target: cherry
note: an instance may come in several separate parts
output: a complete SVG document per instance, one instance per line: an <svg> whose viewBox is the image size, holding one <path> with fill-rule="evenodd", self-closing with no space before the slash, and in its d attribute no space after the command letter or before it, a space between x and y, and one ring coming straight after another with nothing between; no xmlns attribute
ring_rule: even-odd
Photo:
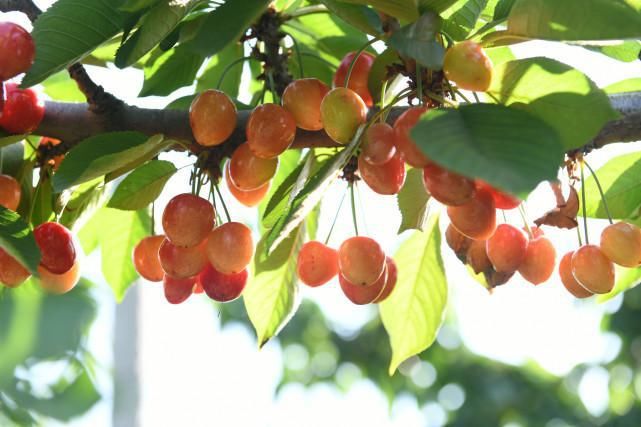
<svg viewBox="0 0 641 427"><path fill-rule="evenodd" d="M469 265L476 274L484 273L492 270L492 264L488 256L487 249L487 241L483 240L472 240L467 252L466 257L467 264Z"/></svg>
<svg viewBox="0 0 641 427"><path fill-rule="evenodd" d="M40 278L40 286L47 291L54 294L63 294L68 292L76 286L80 278L80 268L79 263L77 260L73 265L71 269L64 273L60 274L55 274L49 271L48 269L41 265L38 266L38 271Z"/></svg>
<svg viewBox="0 0 641 427"><path fill-rule="evenodd" d="M533 236L529 241L524 259L518 269L519 272L524 279L535 285L546 282L552 275L554 271L556 262L556 250L553 244L547 237L543 235L541 229L534 229Z"/></svg>
<svg viewBox="0 0 641 427"><path fill-rule="evenodd" d="M207 257L205 253L206 241L196 246L186 247L180 247L175 245L167 239L164 239L159 249L158 254L160 264L165 273L175 278L180 279L195 276L204 268L207 263Z"/></svg>
<svg viewBox="0 0 641 427"><path fill-rule="evenodd" d="M637 267L641 262L641 229L635 225L627 222L620 222L610 225L604 229L601 235L600 246L603 252L612 262L625 267Z"/></svg>
<svg viewBox="0 0 641 427"><path fill-rule="evenodd" d="M368 286L373 284L379 279L385 268L385 264L386 256L379 244L374 240L368 237L360 236L356 236L345 240L338 249L338 263L340 273L350 282L356 285L363 286Z"/></svg>
<svg viewBox="0 0 641 427"><path fill-rule="evenodd" d="M189 113L192 132L197 142L203 146L215 146L221 144L230 137L236 127L237 119L237 110L235 105L231 99L223 92L218 90L207 90L197 96L191 104Z"/></svg>
<svg viewBox="0 0 641 427"><path fill-rule="evenodd" d="M363 159L373 165L381 165L391 160L396 152L396 148L394 144L394 131L392 127L386 123L375 123L368 127L364 135L362 150Z"/></svg>
<svg viewBox="0 0 641 427"><path fill-rule="evenodd" d="M36 129L44 117L45 109L44 103L32 89L20 89L17 84L9 83L5 87L6 97L0 119L0 126L8 132L15 134L23 134L30 133Z"/></svg>
<svg viewBox="0 0 641 427"><path fill-rule="evenodd" d="M492 77L492 62L478 43L470 40L466 40L453 46L447 50L444 59L443 70L447 78L457 84L459 88L472 91L485 91L489 88Z"/></svg>
<svg viewBox="0 0 641 427"><path fill-rule="evenodd" d="M210 262L214 268L223 274L229 274L238 273L246 268L250 262L254 252L254 245L251 230L246 225L236 222L228 222L211 231L207 240L206 249L206 254Z"/></svg>
<svg viewBox="0 0 641 427"><path fill-rule="evenodd" d="M245 206L249 207L253 207L257 205L262 201L269 191L270 187L270 182L264 184L264 185L253 190L244 191L237 188L233 183L229 175L229 162L225 168L225 177L229 191L235 199Z"/></svg>
<svg viewBox="0 0 641 427"><path fill-rule="evenodd" d="M465 261L467 257L467 253L469 248L473 241L473 240L469 238L461 233L450 223L447 228L445 233L446 241L448 245L454 252L461 261Z"/></svg>
<svg viewBox="0 0 641 427"><path fill-rule="evenodd" d="M346 88L338 87L328 92L321 104L321 117L325 131L331 139L340 144L345 144L349 143L356 133L358 127L366 121L367 115L367 106L356 92Z"/></svg>
<svg viewBox="0 0 641 427"><path fill-rule="evenodd" d="M487 241L487 255L496 271L508 273L516 271L525 259L528 246L528 239L525 233L520 229L509 224L499 224L494 233Z"/></svg>
<svg viewBox="0 0 641 427"><path fill-rule="evenodd" d="M470 201L463 205L459 206L448 206L447 211L448 215L454 227L463 234L473 239L484 240L490 237L493 233L496 227L496 212L493 198L487 191L477 190L475 195Z"/></svg>
<svg viewBox="0 0 641 427"><path fill-rule="evenodd" d="M298 127L305 130L316 131L320 130L324 127L321 118L320 107L322 100L329 90L329 87L321 81L315 78L305 78L296 80L288 85L282 95L282 101L283 107L289 111L293 116Z"/></svg>
<svg viewBox="0 0 641 427"><path fill-rule="evenodd" d="M291 145L294 140L296 132L296 122L292 114L287 110L279 105L267 103L256 107L252 112L247 123L246 129L247 143L253 154L258 157L266 159L270 159L276 157L282 153Z"/></svg>
<svg viewBox="0 0 641 427"><path fill-rule="evenodd" d="M163 288L165 297L170 304L179 304L190 298L196 283L196 277L176 278L166 274L163 279Z"/></svg>
<svg viewBox="0 0 641 427"><path fill-rule="evenodd" d="M204 293L204 290L198 281L196 281L195 285L194 283L193 292L195 294L200 294Z"/></svg>
<svg viewBox="0 0 641 427"><path fill-rule="evenodd" d="M403 159L410 165L417 168L424 168L430 164L429 160L416 144L412 138L410 133L412 129L418 121L421 115L427 111L427 107L411 107L398 117L394 124L394 137L397 150L401 152Z"/></svg>
<svg viewBox="0 0 641 427"><path fill-rule="evenodd" d="M372 284L368 286L363 286L354 284L345 278L343 274L338 274L340 287L347 298L353 303L359 305L365 305L374 302L382 293L387 281L388 274L385 267L384 270L378 279Z"/></svg>
<svg viewBox="0 0 641 427"><path fill-rule="evenodd" d="M434 163L429 163L423 170L423 181L426 189L434 199L448 206L460 206L470 201L476 190L474 181L468 178L445 169Z"/></svg>
<svg viewBox="0 0 641 427"><path fill-rule="evenodd" d="M224 274L218 271L212 266L208 264L198 277L198 282L202 287L210 299L221 302L227 302L237 299L242 293L245 287L248 277L248 273L246 269L234 274Z"/></svg>
<svg viewBox="0 0 641 427"><path fill-rule="evenodd" d="M0 249L0 283L10 288L14 288L25 282L31 275L18 261L1 248Z"/></svg>
<svg viewBox="0 0 641 427"><path fill-rule="evenodd" d="M494 200L496 208L504 210L510 210L516 208L521 204L521 200L518 198L495 188L481 180L476 180L476 186L489 192Z"/></svg>
<svg viewBox="0 0 641 427"><path fill-rule="evenodd" d="M0 205L12 211L16 211L19 205L21 197L21 189L20 185L16 179L8 175L0 174Z"/></svg>
<svg viewBox="0 0 641 427"><path fill-rule="evenodd" d="M60 140L53 138L46 137L42 137L39 142L39 147L48 148L58 146L61 142ZM57 170L65 156L64 154L61 154L49 159L47 164L51 166L55 172Z"/></svg>
<svg viewBox="0 0 641 427"><path fill-rule="evenodd" d="M602 294L610 292L614 286L615 276L614 265L601 250L597 245L584 245L573 254L571 262L572 272L575 279L586 289L596 294Z"/></svg>
<svg viewBox="0 0 641 427"><path fill-rule="evenodd" d="M373 100L368 87L369 74L375 59L374 56L367 52L362 52L356 60L353 67L347 87L357 93L369 108L373 105ZM333 87L344 87L347 74L357 52L349 52L342 60L333 78Z"/></svg>
<svg viewBox="0 0 641 427"><path fill-rule="evenodd" d="M586 298L591 296L594 294L583 287L575 278L572 272L571 261L575 251L570 251L561 258L559 265L559 275L563 284L568 291L577 298Z"/></svg>
<svg viewBox="0 0 641 427"><path fill-rule="evenodd" d="M372 302L379 303L387 299L395 288L397 282L397 278L398 272L397 267L393 259L389 257L386 257L386 263L387 279L383 289L379 296Z"/></svg>
<svg viewBox="0 0 641 427"><path fill-rule="evenodd" d="M0 25L0 52L3 52L0 56L0 80L5 81L27 71L31 66L35 57L35 45L31 35L25 29L18 25L10 22L2 22Z"/></svg>
<svg viewBox="0 0 641 427"><path fill-rule="evenodd" d="M163 280L164 272L160 263L159 256L159 249L166 237L162 235L158 235L156 236L149 236L142 239L135 247L133 253L133 260L135 268L139 275L152 282L160 282Z"/></svg>
<svg viewBox="0 0 641 427"><path fill-rule="evenodd" d="M34 229L34 236L41 253L41 259L40 264L54 274L62 274L70 270L73 266L76 259L76 253L71 233L66 227L54 222L45 222Z"/></svg>
<svg viewBox="0 0 641 427"><path fill-rule="evenodd" d="M328 282L338 274L338 256L337 251L318 241L309 241L304 244L299 252L297 260L297 274L299 279L305 284L312 287L316 287L324 284Z"/></svg>
<svg viewBox="0 0 641 427"><path fill-rule="evenodd" d="M162 218L162 224L167 238L176 246L189 247L200 244L204 240L215 225L215 212L213 207L209 201L196 195L185 193L176 196L171 199L165 208Z"/></svg>
<svg viewBox="0 0 641 427"><path fill-rule="evenodd" d="M278 166L278 158L268 159L260 158L254 155L250 149L248 143L243 143L234 151L229 164L229 176L233 184L238 188L244 191L249 191L257 189L268 183L275 174Z"/></svg>
<svg viewBox="0 0 641 427"><path fill-rule="evenodd" d="M362 152L358 158L358 167L361 177L370 188L375 192L382 195L390 195L397 194L401 189L404 183L406 174L404 162L400 155L396 154L388 162L381 165L373 165L364 160Z"/></svg>

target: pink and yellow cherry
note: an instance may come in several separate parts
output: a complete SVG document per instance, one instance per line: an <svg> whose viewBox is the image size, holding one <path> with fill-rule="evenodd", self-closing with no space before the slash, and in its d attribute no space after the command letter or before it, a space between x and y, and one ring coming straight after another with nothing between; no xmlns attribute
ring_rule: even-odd
<svg viewBox="0 0 641 427"><path fill-rule="evenodd" d="M460 232L468 237L478 240L486 240L493 234L496 227L496 213L494 201L490 194L486 191L481 190L477 190L473 198L465 204L458 206L448 206L447 212L453 226Z"/></svg>
<svg viewBox="0 0 641 427"><path fill-rule="evenodd" d="M255 190L263 186L269 182L275 174L278 166L278 158L269 159L265 159L255 156L252 152L247 143L243 143L234 152L229 163L229 176L233 184L239 189L245 191Z"/></svg>
<svg viewBox="0 0 641 427"><path fill-rule="evenodd" d="M38 271L40 278L40 286L49 293L58 294L63 294L68 292L76 286L80 279L80 268L79 263L77 260L73 265L71 269L64 273L60 274L54 274L40 264L38 267Z"/></svg>
<svg viewBox="0 0 641 427"><path fill-rule="evenodd" d="M393 259L389 257L386 257L386 266L387 278L384 287L382 291L379 295L372 303L379 303L387 299L391 294L396 287L398 272L397 267Z"/></svg>
<svg viewBox="0 0 641 427"><path fill-rule="evenodd" d="M492 264L488 256L487 249L487 241L483 240L472 240L466 255L466 262L476 274L488 272L492 270Z"/></svg>
<svg viewBox="0 0 641 427"><path fill-rule="evenodd" d="M209 263L199 275L197 280L209 298L219 302L228 302L237 299L242 293L247 282L248 274L247 269L241 271L233 274L224 274L218 271L212 266Z"/></svg>
<svg viewBox="0 0 641 427"><path fill-rule="evenodd" d="M305 130L316 131L323 129L323 124L321 118L320 106L323 99L330 89L325 83L315 78L305 78L296 80L288 85L282 95L282 101L283 107L289 111L293 116L298 127Z"/></svg>
<svg viewBox="0 0 641 427"><path fill-rule="evenodd" d="M373 165L382 165L391 160L396 152L396 148L394 144L394 131L392 127L386 123L378 122L368 127L364 134L362 146L362 155L364 160Z"/></svg>
<svg viewBox="0 0 641 427"><path fill-rule="evenodd" d="M183 247L177 246L167 239L164 239L159 249L158 253L159 261L164 273L178 279L196 276L205 266L208 263L205 251L206 245L206 240L197 246Z"/></svg>
<svg viewBox="0 0 641 427"><path fill-rule="evenodd" d="M10 210L16 211L19 205L21 197L21 189L20 185L16 179L8 175L0 174L0 205Z"/></svg>
<svg viewBox="0 0 641 427"><path fill-rule="evenodd" d="M311 287L315 287L320 286L328 282L338 274L338 256L337 251L318 241L309 241L304 244L299 252L297 260L297 274L299 279L305 284Z"/></svg>
<svg viewBox="0 0 641 427"><path fill-rule="evenodd" d="M487 241L487 255L496 271L507 273L516 271L525 259L528 246L528 239L525 233L520 229L509 224L499 224L494 233Z"/></svg>
<svg viewBox="0 0 641 427"><path fill-rule="evenodd" d="M170 304L179 304L187 300L192 295L196 282L196 277L176 278L166 274L163 279L163 288L165 297Z"/></svg>
<svg viewBox="0 0 641 427"><path fill-rule="evenodd" d="M497 209L508 210L515 209L520 205L522 201L518 198L495 188L491 186L485 182L481 180L476 180L476 186L489 192L494 200Z"/></svg>
<svg viewBox="0 0 641 427"><path fill-rule="evenodd" d="M205 199L193 194L186 193L175 196L171 199L165 208L162 218L162 224L166 236L174 245L184 247L190 247L198 245L204 240L215 225L215 212L211 203Z"/></svg>
<svg viewBox="0 0 641 427"><path fill-rule="evenodd" d="M366 121L367 115L367 107L363 101L357 93L349 89L341 87L338 87L328 92L321 104L321 118L325 131L331 139L340 144L346 144L350 142L355 135L358 128Z"/></svg>
<svg viewBox="0 0 641 427"><path fill-rule="evenodd" d="M228 190L237 201L247 207L253 207L258 205L262 201L269 191L270 186L270 182L268 182L262 186L257 188L257 189L245 191L241 190L234 185L229 175L229 163L225 168L225 174Z"/></svg>
<svg viewBox="0 0 641 427"><path fill-rule="evenodd" d="M613 262L624 267L638 267L641 262L641 229L633 224L623 221L608 226L602 231L600 242L600 247L603 253Z"/></svg>
<svg viewBox="0 0 641 427"><path fill-rule="evenodd" d="M518 269L519 272L524 279L533 284L536 285L546 282L552 275L554 271L556 262L556 249L550 240L543 234L542 230L533 227L533 237L530 238L524 259Z"/></svg>
<svg viewBox="0 0 641 427"><path fill-rule="evenodd" d="M447 228L445 233L446 241L448 245L454 252L460 260L465 261L467 257L467 253L469 248L473 241L468 237L459 232L452 224L449 224Z"/></svg>
<svg viewBox="0 0 641 427"><path fill-rule="evenodd" d="M35 45L31 35L23 27L11 22L2 22L0 25L0 52L4 52L0 57L0 81L5 81L27 71L31 66L35 57Z"/></svg>
<svg viewBox="0 0 641 427"><path fill-rule="evenodd" d="M247 144L254 155L260 158L267 159L275 158L286 150L291 145L294 140L296 132L296 122L292 114L287 110L279 105L267 103L257 106L252 112L247 123L246 130Z"/></svg>
<svg viewBox="0 0 641 427"><path fill-rule="evenodd" d="M561 258L558 269L561 280L564 286L571 294L577 298L587 298L593 295L593 293L583 287L575 278L572 272L572 258L574 254L574 251L570 251Z"/></svg>
<svg viewBox="0 0 641 427"><path fill-rule="evenodd" d="M598 246L594 245L584 245L573 254L571 262L572 272L575 279L586 289L596 294L604 294L609 292L613 289L615 281L615 272L614 265Z"/></svg>
<svg viewBox="0 0 641 427"><path fill-rule="evenodd" d="M368 237L362 236L356 236L345 240L338 249L338 261L339 271L347 280L355 285L364 286L369 286L375 283L379 279L385 268L386 260L386 256L379 244L374 240Z"/></svg>
<svg viewBox="0 0 641 427"><path fill-rule="evenodd" d="M189 114L191 127L194 137L199 144L206 147L219 145L229 138L235 129L237 121L237 110L235 105L231 99L223 92L218 90L206 90L195 98L191 105Z"/></svg>
<svg viewBox="0 0 641 427"><path fill-rule="evenodd" d="M30 89L20 89L18 85L13 83L8 83L5 88L5 100L0 118L0 126L9 133L18 134L25 134L33 132L39 125L44 116L45 110L45 105L34 90Z"/></svg>
<svg viewBox="0 0 641 427"><path fill-rule="evenodd" d="M430 164L429 160L416 144L412 138L410 133L412 129L418 121L421 115L427 111L427 107L411 107L398 117L394 124L394 136L396 148L401 154L405 162L414 167L419 168L424 168Z"/></svg>
<svg viewBox="0 0 641 427"><path fill-rule="evenodd" d="M467 40L456 44L447 50L444 59L443 66L443 70L447 78L456 83L459 88L467 90L484 92L489 88L492 78L492 62L478 43L470 40Z"/></svg>
<svg viewBox="0 0 641 427"><path fill-rule="evenodd" d="M207 240L206 247L206 254L209 261L216 270L223 274L231 274L238 273L246 268L251 261L254 251L254 245L251 230L246 225L236 222L227 222L211 231Z"/></svg>
<svg viewBox="0 0 641 427"><path fill-rule="evenodd" d="M347 87L357 93L363 100L365 104L370 108L373 104L373 100L368 86L369 74L375 58L374 56L366 52L362 52L356 60L353 67ZM347 74L357 52L349 52L342 60L333 78L333 87L344 87Z"/></svg>
<svg viewBox="0 0 641 427"><path fill-rule="evenodd" d="M34 236L41 253L41 259L40 264L54 274L62 274L70 270L73 266L76 260L76 252L72 236L68 229L58 223L52 222L47 222L36 227L34 231Z"/></svg>
<svg viewBox="0 0 641 427"><path fill-rule="evenodd" d="M475 184L473 180L448 170L434 163L429 163L423 170L423 181L426 189L434 199L448 206L459 206L469 202L476 192Z"/></svg>
<svg viewBox="0 0 641 427"><path fill-rule="evenodd" d="M8 287L13 288L17 287L26 281L31 275L27 269L14 258L1 248L0 249L0 283Z"/></svg>
<svg viewBox="0 0 641 427"><path fill-rule="evenodd" d="M160 263L159 256L159 250L166 237L162 235L144 237L135 247L133 253L133 261L136 270L141 277L153 282L160 282L163 280L164 272Z"/></svg>
<svg viewBox="0 0 641 427"><path fill-rule="evenodd" d="M343 274L339 274L339 283L342 290L346 297L354 304L361 305L372 303L381 295L386 284L388 274L386 268L384 268L383 272L377 280L372 284L368 286L363 286L355 284L346 279Z"/></svg>
<svg viewBox="0 0 641 427"><path fill-rule="evenodd" d="M358 158L358 168L361 177L370 188L375 192L382 195L393 195L398 193L401 189L405 181L406 174L404 162L400 155L396 154L387 162L381 165L373 165L364 160L362 152Z"/></svg>

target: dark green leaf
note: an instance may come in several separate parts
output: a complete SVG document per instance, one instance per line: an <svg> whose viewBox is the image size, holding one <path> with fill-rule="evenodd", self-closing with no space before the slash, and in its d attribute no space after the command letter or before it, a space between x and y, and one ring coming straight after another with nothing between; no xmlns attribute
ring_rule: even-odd
<svg viewBox="0 0 641 427"><path fill-rule="evenodd" d="M425 188L423 181L423 173L421 169L412 168L408 170L405 182L397 196L398 206L402 217L402 221L398 233L412 229L423 231L429 210L428 203L430 197Z"/></svg>
<svg viewBox="0 0 641 427"><path fill-rule="evenodd" d="M563 149L555 130L537 118L521 110L490 104L474 104L462 106L456 109L434 109L425 114L412 131L412 137L427 156L447 168L466 176L480 178L493 185L513 194L524 196L534 189L541 181L555 179L562 159Z"/></svg>
<svg viewBox="0 0 641 427"><path fill-rule="evenodd" d="M55 216L53 206L54 208L54 201L52 184L50 176L42 175L36 189L34 196L31 218L31 222L34 227L45 222L52 220Z"/></svg>
<svg viewBox="0 0 641 427"><path fill-rule="evenodd" d="M15 212L0 206L0 247L19 262L33 274L37 274L37 268L40 261L40 252L32 232L27 224Z"/></svg>
<svg viewBox="0 0 641 427"><path fill-rule="evenodd" d="M7 146L12 145L25 139L25 135L11 135L1 130L0 131L0 149Z"/></svg>
<svg viewBox="0 0 641 427"><path fill-rule="evenodd" d="M475 27L481 13L487 4L487 0L463 0L456 3L452 8L441 15L444 20L443 25L443 31L457 41L464 40Z"/></svg>
<svg viewBox="0 0 641 427"><path fill-rule="evenodd" d="M495 10L494 8L493 20L497 21L506 19L509 15L516 0L499 0L497 4Z"/></svg>
<svg viewBox="0 0 641 427"><path fill-rule="evenodd" d="M205 90L217 88L220 78L223 73L231 63L243 57L243 46L239 43L232 43L210 59L206 66L205 70L198 79L196 89L197 93ZM238 96L242 73L244 62L233 66L236 67L228 72L219 89L232 98L236 98Z"/></svg>
<svg viewBox="0 0 641 427"><path fill-rule="evenodd" d="M436 35L440 29L441 21L439 17L433 13L429 12L423 15L415 22L402 28L394 33L388 41L389 45L404 55L414 59L423 66L433 69L441 69L444 55L444 49L436 40Z"/></svg>
<svg viewBox="0 0 641 427"><path fill-rule="evenodd" d="M125 0L120 9L127 12L138 12L153 6L162 0Z"/></svg>
<svg viewBox="0 0 641 427"><path fill-rule="evenodd" d="M418 0L419 8L421 12L431 11L439 14L445 11L451 7L460 0Z"/></svg>
<svg viewBox="0 0 641 427"><path fill-rule="evenodd" d="M159 57L151 59L145 66L145 80L139 96L142 97L154 95L159 96L165 96L169 95L177 89L191 85L194 81L198 71L204 60L202 56L191 52L181 45L160 55Z"/></svg>
<svg viewBox="0 0 641 427"><path fill-rule="evenodd" d="M401 63L398 53L392 49L388 48L375 58L368 76L368 88L375 103L380 101L382 86L384 82L388 81L388 89L398 80L400 80L399 75L396 75L392 80L388 74L388 67L395 63Z"/></svg>
<svg viewBox="0 0 641 427"><path fill-rule="evenodd" d="M160 160L153 160L136 169L130 174L120 183L107 205L109 207L124 210L137 210L145 208L159 196L168 180L177 172L176 168L171 162Z"/></svg>
<svg viewBox="0 0 641 427"><path fill-rule="evenodd" d="M347 3L343 1L331 0L322 0L322 3L326 5L329 10L337 16L359 30L374 36L380 35L383 31L382 24L380 17L373 9L364 5L356 5Z"/></svg>
<svg viewBox="0 0 641 427"><path fill-rule="evenodd" d="M345 0L346 3L360 4L365 5L370 5L376 9L404 21L413 21L417 19L419 15L418 13L417 0Z"/></svg>

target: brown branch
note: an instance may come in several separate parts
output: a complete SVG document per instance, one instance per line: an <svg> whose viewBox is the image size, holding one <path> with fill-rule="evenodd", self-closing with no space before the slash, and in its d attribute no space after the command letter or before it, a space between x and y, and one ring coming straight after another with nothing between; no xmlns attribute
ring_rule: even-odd
<svg viewBox="0 0 641 427"><path fill-rule="evenodd" d="M36 20L39 15L41 14L41 10L30 0L0 0L0 12L7 12L16 11L24 13L32 22Z"/></svg>

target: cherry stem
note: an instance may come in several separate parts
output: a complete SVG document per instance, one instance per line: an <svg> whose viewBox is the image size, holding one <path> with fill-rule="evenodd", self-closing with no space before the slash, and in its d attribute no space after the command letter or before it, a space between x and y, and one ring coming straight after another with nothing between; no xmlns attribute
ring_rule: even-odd
<svg viewBox="0 0 641 427"><path fill-rule="evenodd" d="M338 218L347 193L347 187L343 193L343 194L339 203L337 211L327 236L325 240L325 245L328 245L330 239Z"/></svg>
<svg viewBox="0 0 641 427"><path fill-rule="evenodd" d="M269 82L270 92L272 93L272 97L275 102L276 103L280 104L279 98L275 88L275 82L273 77L273 73L270 71L267 72L267 77Z"/></svg>
<svg viewBox="0 0 641 427"><path fill-rule="evenodd" d="M357 219L356 210L355 197L354 184L350 182L350 191L351 207L352 217L354 228L354 230L357 237L359 234Z"/></svg>
<svg viewBox="0 0 641 427"><path fill-rule="evenodd" d="M523 206L523 204L519 204L519 211L525 226L527 232L531 240L532 236L533 238L533 233L528 220L527 215Z"/></svg>
<svg viewBox="0 0 641 427"><path fill-rule="evenodd" d="M577 235L579 246L579 247L583 245L580 231L580 227L576 227Z"/></svg>
<svg viewBox="0 0 641 427"><path fill-rule="evenodd" d="M430 98L439 102L442 104L448 104L452 106L453 107L458 107L458 102L450 100L431 91L427 90L424 93L428 95Z"/></svg>
<svg viewBox="0 0 641 427"><path fill-rule="evenodd" d="M477 104L478 103L481 103L480 99L477 93L478 92L472 92L475 100Z"/></svg>
<svg viewBox="0 0 641 427"><path fill-rule="evenodd" d="M318 13L329 13L329 10L323 5L312 5L310 6L302 7L284 16L285 19L291 19Z"/></svg>
<svg viewBox="0 0 641 427"><path fill-rule="evenodd" d="M380 38L379 37L375 37L370 40L357 51L348 69L348 71L345 78L344 87L348 87L349 80L351 76L351 74L356 63L361 54L370 46L374 43L380 40Z"/></svg>
<svg viewBox="0 0 641 427"><path fill-rule="evenodd" d="M381 86L380 101L381 110L385 108L385 101L387 88L388 80L384 80ZM379 116L380 121L383 122L383 115Z"/></svg>
<svg viewBox="0 0 641 427"><path fill-rule="evenodd" d="M305 76L303 66L302 55L297 41L291 34L287 33L285 33L292 41L293 46L293 50L295 51L296 56L299 67L299 78L304 78Z"/></svg>
<svg viewBox="0 0 641 427"><path fill-rule="evenodd" d="M422 106L424 105L423 98L422 75L422 70L421 66L417 61L416 63L416 75L417 93L419 100L419 105Z"/></svg>
<svg viewBox="0 0 641 427"><path fill-rule="evenodd" d="M583 162L590 172L595 181L597 187L601 198L610 224L613 224L613 220L609 208L603 189L599 180L595 172L587 162L587 161L583 160Z"/></svg>
<svg viewBox="0 0 641 427"><path fill-rule="evenodd" d="M214 187L223 207L227 220L227 222L231 222L231 218L225 202L224 200L217 184L215 184Z"/></svg>
<svg viewBox="0 0 641 427"><path fill-rule="evenodd" d="M582 208L584 227L584 232L586 244L590 245L589 244L588 228L587 224L586 199L585 183L584 176L584 161L581 161L580 166L581 164L580 170L581 176Z"/></svg>
<svg viewBox="0 0 641 427"><path fill-rule="evenodd" d="M220 86L221 87L224 80L229 71L236 65L240 63L243 63L244 61L252 59L252 57L250 56L246 56L237 59L228 64L223 71L217 83L216 88L218 90L220 90Z"/></svg>

